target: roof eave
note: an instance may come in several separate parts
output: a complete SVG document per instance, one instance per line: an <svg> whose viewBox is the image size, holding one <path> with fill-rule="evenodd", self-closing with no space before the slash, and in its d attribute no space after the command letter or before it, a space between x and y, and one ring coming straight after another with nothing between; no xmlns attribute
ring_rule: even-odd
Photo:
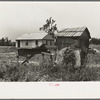
<svg viewBox="0 0 100 100"><path fill-rule="evenodd" d="M60 37L65 38L63 37L71 38L82 37L80 36L58 36L56 37Z"/></svg>
<svg viewBox="0 0 100 100"><path fill-rule="evenodd" d="M23 40L21 41L28 40L44 40L42 39L16 39L16 41L19 40Z"/></svg>

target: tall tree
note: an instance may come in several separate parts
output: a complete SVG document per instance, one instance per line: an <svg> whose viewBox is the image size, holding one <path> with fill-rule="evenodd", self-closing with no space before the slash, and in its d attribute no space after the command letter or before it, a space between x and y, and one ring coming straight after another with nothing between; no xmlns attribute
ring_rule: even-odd
<svg viewBox="0 0 100 100"><path fill-rule="evenodd" d="M50 18L46 20L46 24L45 24L41 27L40 28L40 32L42 30L46 32L54 37L55 35L55 31L59 31L57 29L57 24L55 24L55 20L54 19L53 20L51 16Z"/></svg>
<svg viewBox="0 0 100 100"><path fill-rule="evenodd" d="M4 46L5 44L5 39L3 37L1 40L1 45Z"/></svg>
<svg viewBox="0 0 100 100"><path fill-rule="evenodd" d="M12 40L8 39L8 37L3 38L5 37L3 37L0 41L0 45L3 46L10 46L11 45L11 41Z"/></svg>

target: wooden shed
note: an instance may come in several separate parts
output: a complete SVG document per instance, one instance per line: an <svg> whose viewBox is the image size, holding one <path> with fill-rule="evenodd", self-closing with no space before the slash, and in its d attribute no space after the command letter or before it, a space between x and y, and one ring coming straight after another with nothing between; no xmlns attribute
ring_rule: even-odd
<svg viewBox="0 0 100 100"><path fill-rule="evenodd" d="M84 60L86 60L86 56L88 51L89 45L89 39L91 38L90 33L87 27L79 27L77 28L67 28L60 31L56 34L57 40L57 46L58 50L60 50L65 47L70 47L75 50L80 50L81 52L81 62L82 64L87 61Z"/></svg>

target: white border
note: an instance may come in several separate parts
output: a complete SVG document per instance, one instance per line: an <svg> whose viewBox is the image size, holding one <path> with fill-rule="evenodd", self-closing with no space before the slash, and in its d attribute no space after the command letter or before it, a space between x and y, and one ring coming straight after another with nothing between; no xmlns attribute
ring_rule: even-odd
<svg viewBox="0 0 100 100"><path fill-rule="evenodd" d="M43 98L49 99L56 98L56 99L60 98L58 99L73 98L100 98L100 82L0 82L0 99L28 99L26 98L31 99L45 99ZM4 2L5 3L14 3L12 2ZM56 2L59 3L65 3L63 2ZM87 2L80 2L83 3L89 3ZM90 2L93 3L99 3L97 2ZM58 86L54 86L57 84L59 84ZM71 2L68 1L67 3L71 3ZM39 3L43 3L41 2L36 2ZM76 3L77 2L72 2L72 3ZM23 3L27 3L29 2L25 2ZM49 84L52 83L52 85ZM3 0L2 2L3 4ZM16 3L18 3L17 1ZM29 3L31 3L30 1ZM52 3L51 1L50 3Z"/></svg>
<svg viewBox="0 0 100 100"><path fill-rule="evenodd" d="M43 98L48 99L59 99L57 98L61 99L72 98L72 99L79 98L100 98L100 82L1 82L0 85L0 99L45 99ZM55 84L59 84L59 86L55 86ZM49 84L52 83L52 85Z"/></svg>

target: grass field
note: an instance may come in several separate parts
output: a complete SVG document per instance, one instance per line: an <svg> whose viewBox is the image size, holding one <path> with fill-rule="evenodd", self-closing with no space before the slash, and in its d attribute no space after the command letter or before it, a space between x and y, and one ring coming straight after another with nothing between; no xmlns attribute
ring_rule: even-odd
<svg viewBox="0 0 100 100"><path fill-rule="evenodd" d="M30 63L23 65L20 63L25 59L21 57L19 60L19 64L16 55L17 57L17 51L15 47L6 47L1 46L0 49L0 81L19 81L23 81L21 82L27 81L25 82L32 81L99 81L100 79L100 54L88 54L88 56L86 68L80 69L81 68L76 69L72 69L68 68L69 67L64 64L60 63L59 65L55 66L53 66L51 62L49 57L47 56L45 56L45 60L43 62L41 54L35 55L30 61ZM95 48L99 50L100 50L100 45L90 45L90 47Z"/></svg>
<svg viewBox="0 0 100 100"><path fill-rule="evenodd" d="M91 44L90 47L95 48L99 50L100 50L100 45L97 45Z"/></svg>
<svg viewBox="0 0 100 100"><path fill-rule="evenodd" d="M97 54L88 54L87 65L90 67L100 67L100 53L95 53ZM100 45L91 45L89 46L100 51Z"/></svg>

